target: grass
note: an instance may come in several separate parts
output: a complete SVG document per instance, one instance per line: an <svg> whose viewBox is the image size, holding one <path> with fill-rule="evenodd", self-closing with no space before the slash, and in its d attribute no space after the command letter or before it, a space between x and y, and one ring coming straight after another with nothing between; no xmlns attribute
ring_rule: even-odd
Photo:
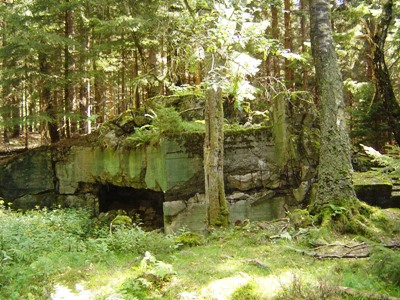
<svg viewBox="0 0 400 300"><path fill-rule="evenodd" d="M362 292L377 293L400 297L400 288L398 282L398 269L400 254L394 250L371 247L371 258L355 259L319 259L305 255L292 249L302 249L306 251L316 251L309 246L317 244L318 237L314 230L295 236L298 231L292 228L283 238L271 238L270 230L252 223L242 228L237 227L214 231L199 243L181 243L194 236L183 230L179 236L168 236L155 232L146 232L136 226L122 227L110 234L107 224L100 225L83 210L58 210L54 211L38 210L24 213L11 211L2 206L0 213L0 299L198 299L366 299L361 296L347 295L339 291L338 286L346 286ZM382 234L382 238L400 240L398 223L389 220L399 220L400 210L381 210L379 216L387 214L391 219L385 218L385 226L391 224L392 231ZM347 244L360 243L366 239L355 236L334 236L324 237L330 243L335 241Z"/></svg>

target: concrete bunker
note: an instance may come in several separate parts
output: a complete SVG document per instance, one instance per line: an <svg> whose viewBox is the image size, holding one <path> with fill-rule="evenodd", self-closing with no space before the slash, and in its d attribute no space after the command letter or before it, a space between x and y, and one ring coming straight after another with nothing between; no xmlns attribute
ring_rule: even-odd
<svg viewBox="0 0 400 300"><path fill-rule="evenodd" d="M147 229L158 229L164 227L163 216L163 208L164 196L163 192L156 191L148 189L137 189L130 187L123 187L110 184L101 184L99 187L99 211L104 212L121 209L127 212L128 215L134 217L138 214L143 227Z"/></svg>

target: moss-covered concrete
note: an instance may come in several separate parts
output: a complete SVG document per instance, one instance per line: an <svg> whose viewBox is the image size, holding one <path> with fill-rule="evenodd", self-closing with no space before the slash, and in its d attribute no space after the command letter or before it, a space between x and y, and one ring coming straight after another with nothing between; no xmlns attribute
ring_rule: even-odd
<svg viewBox="0 0 400 300"><path fill-rule="evenodd" d="M17 156L10 161L0 166L0 197L4 197L8 201L12 201L25 195L30 194L40 194L54 191L55 187L54 176L54 172L52 162L52 153L50 149L44 148L39 148Z"/></svg>
<svg viewBox="0 0 400 300"><path fill-rule="evenodd" d="M93 139L82 139L78 142L64 143L55 147L43 148L23 154L8 163L0 166L0 196L21 207L38 205L43 206L87 206L96 214L102 205L102 189L110 186L162 192L162 200L164 204L164 224L167 231L174 231L186 225L192 230L205 231L207 226L207 205L203 200L204 186L203 148L204 134L197 132L178 135L166 134L161 136L156 143L151 143L140 146L128 146L123 143L124 136L119 136L114 130L100 134L96 143ZM277 164L275 145L271 130L267 128L249 128L228 131L225 136L224 178L228 195L240 191L246 198L228 200L232 223L235 219L268 220L285 216L284 204L288 204L288 196L281 197L276 195L291 195L282 191L289 188L287 177L282 176L281 169ZM138 200L133 196L132 201Z"/></svg>
<svg viewBox="0 0 400 300"><path fill-rule="evenodd" d="M390 207L391 203L391 194L393 185L391 179L387 176L377 171L370 171L366 172L353 172L353 182L357 197L361 200L371 205L383 207Z"/></svg>
<svg viewBox="0 0 400 300"><path fill-rule="evenodd" d="M177 143L169 140L163 140L156 146L150 145L127 150L123 148L115 149L95 147L96 148L79 146L70 148L63 159L56 162L56 174L59 184L59 192L62 194L73 194L76 192L80 182L110 184L121 186L131 187L139 189L149 189L157 191L167 191L177 184L189 181L198 169L200 161L198 158L189 156L185 151L183 147Z"/></svg>

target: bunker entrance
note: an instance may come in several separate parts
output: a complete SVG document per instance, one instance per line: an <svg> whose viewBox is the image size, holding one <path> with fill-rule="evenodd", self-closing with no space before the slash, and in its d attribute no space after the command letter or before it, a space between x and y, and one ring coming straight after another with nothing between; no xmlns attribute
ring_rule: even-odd
<svg viewBox="0 0 400 300"><path fill-rule="evenodd" d="M99 193L100 207L99 206L100 212L105 212L113 210L123 210L131 217L138 215L145 229L156 229L163 228L163 207L164 195L163 193L147 189L136 189L129 187L121 187L112 185L108 185L101 185Z"/></svg>

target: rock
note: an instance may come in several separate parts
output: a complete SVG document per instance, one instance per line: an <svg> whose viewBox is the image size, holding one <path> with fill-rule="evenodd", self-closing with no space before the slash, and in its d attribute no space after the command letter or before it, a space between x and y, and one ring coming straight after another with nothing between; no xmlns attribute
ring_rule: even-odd
<svg viewBox="0 0 400 300"><path fill-rule="evenodd" d="M353 172L353 182L357 197L361 200L371 205L382 207L382 208L391 207L391 194L393 185L389 177L379 172L375 171L370 171L366 172Z"/></svg>
<svg viewBox="0 0 400 300"><path fill-rule="evenodd" d="M294 189L293 190L293 195L298 203L302 203L304 201L309 190L311 185L311 182L309 181L304 181L302 182L301 182L298 188Z"/></svg>
<svg viewBox="0 0 400 300"><path fill-rule="evenodd" d="M258 172L252 172L254 173L250 173L242 175L229 175L227 179L229 188L230 188L242 191L247 191L261 186L262 180L262 175Z"/></svg>
<svg viewBox="0 0 400 300"><path fill-rule="evenodd" d="M239 220L262 221L275 219L284 217L286 212L285 211L284 206L286 202L286 198L282 196L274 197L276 192L272 191L262 191L264 192L255 193L248 198L248 200L240 200L234 203L229 204L228 207L230 213L229 217L232 224Z"/></svg>
<svg viewBox="0 0 400 300"><path fill-rule="evenodd" d="M230 202L234 202L240 200L244 200L250 197L249 196L249 195L245 193L241 192L235 192L231 194L226 196L226 199Z"/></svg>
<svg viewBox="0 0 400 300"><path fill-rule="evenodd" d="M170 217L174 217L187 208L186 203L183 201L172 201L168 202L164 202L163 207L164 216L168 218Z"/></svg>
<svg viewBox="0 0 400 300"><path fill-rule="evenodd" d="M295 209L289 213L289 217L291 221L291 222L295 227L296 228L305 228L311 225L312 223L312 218L307 210L303 209Z"/></svg>
<svg viewBox="0 0 400 300"><path fill-rule="evenodd" d="M197 232L202 234L206 232L207 226L207 206L204 199L204 195L197 194L188 200L188 204L186 209L182 211L178 214L174 216L170 216L164 214L164 229L165 233L169 234L177 231L182 228L187 227L192 231ZM164 211L168 211L168 208L171 204L171 202L164 202Z"/></svg>
<svg viewBox="0 0 400 300"><path fill-rule="evenodd" d="M40 148L19 155L15 157L10 161L0 166L0 196L4 198L7 201L13 201L18 198L28 195L34 195L51 192L55 190L54 179L54 173L52 158L52 154L50 149Z"/></svg>

